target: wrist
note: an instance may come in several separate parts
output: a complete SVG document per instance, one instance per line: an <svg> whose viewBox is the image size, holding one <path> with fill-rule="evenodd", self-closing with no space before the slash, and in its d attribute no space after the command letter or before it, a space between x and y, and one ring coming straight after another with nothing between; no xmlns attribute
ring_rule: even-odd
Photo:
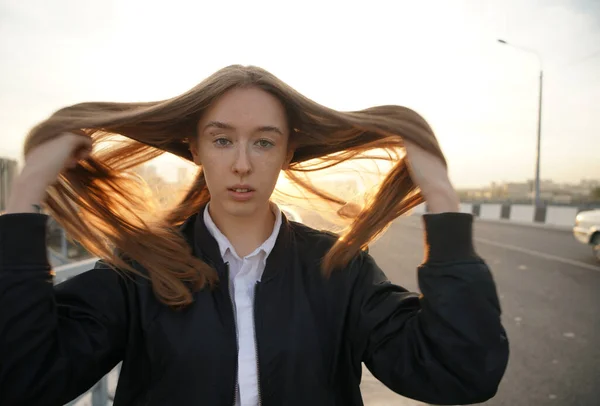
<svg viewBox="0 0 600 406"><path fill-rule="evenodd" d="M45 197L47 186L44 182L40 181L40 176L34 176L33 174L23 173L15 179L10 194L5 213L38 213L41 204Z"/></svg>
<svg viewBox="0 0 600 406"><path fill-rule="evenodd" d="M457 193L451 185L448 185L443 187L437 188L426 192L422 191L422 193L427 205L429 213L435 213L458 212L460 209L460 200Z"/></svg>

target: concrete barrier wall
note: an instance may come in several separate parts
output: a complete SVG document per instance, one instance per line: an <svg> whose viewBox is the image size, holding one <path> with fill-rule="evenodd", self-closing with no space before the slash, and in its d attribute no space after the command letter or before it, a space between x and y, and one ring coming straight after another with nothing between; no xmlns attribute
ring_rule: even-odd
<svg viewBox="0 0 600 406"><path fill-rule="evenodd" d="M516 204L510 206L510 213L509 220L517 222L532 223L534 221L534 217L535 211L534 206L530 205Z"/></svg>
<svg viewBox="0 0 600 406"><path fill-rule="evenodd" d="M548 206L547 209L545 223L548 224L560 226L573 226L575 221L576 216L578 212L578 209L573 207L564 207Z"/></svg>
<svg viewBox="0 0 600 406"><path fill-rule="evenodd" d="M473 214L475 217L483 219L504 221L524 224L547 225L551 227L556 227L564 229L570 229L574 224L575 218L580 209L576 207L552 206L544 206L537 209L532 205L522 204L512 204L508 203L504 204L494 203L460 203L460 212ZM414 209L412 213L418 215L423 214L427 212L426 204L421 204Z"/></svg>
<svg viewBox="0 0 600 406"><path fill-rule="evenodd" d="M481 206L480 213L480 217L484 219L500 219L501 217L501 209L502 205L500 204L482 204Z"/></svg>
<svg viewBox="0 0 600 406"><path fill-rule="evenodd" d="M473 205L470 203L461 203L460 206L460 212L465 213L472 213L473 211Z"/></svg>
<svg viewBox="0 0 600 406"><path fill-rule="evenodd" d="M473 213L473 204L469 203L461 203L460 206L460 212L465 213ZM426 204L424 203L417 206L412 210L412 214L423 214L427 212Z"/></svg>

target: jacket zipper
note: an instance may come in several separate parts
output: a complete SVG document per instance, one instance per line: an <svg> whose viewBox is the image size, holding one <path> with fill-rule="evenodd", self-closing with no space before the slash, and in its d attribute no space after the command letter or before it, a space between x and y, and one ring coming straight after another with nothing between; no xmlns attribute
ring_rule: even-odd
<svg viewBox="0 0 600 406"><path fill-rule="evenodd" d="M260 282L257 281L254 288L253 293L253 308L254 306L253 313L254 322L255 354L256 364L257 378L258 400L258 405L261 406L262 404L260 377L259 361L258 344L256 316L257 311L256 300L256 292L258 288Z"/></svg>
<svg viewBox="0 0 600 406"><path fill-rule="evenodd" d="M227 285L227 290L230 301L232 307L233 325L236 338L236 355L235 379L234 394L233 406L237 405L238 385L239 387L238 375L238 371L239 365L238 367L239 348L237 328L236 321L235 307L235 303L231 295L230 286L230 275L229 262L225 263L226 267Z"/></svg>

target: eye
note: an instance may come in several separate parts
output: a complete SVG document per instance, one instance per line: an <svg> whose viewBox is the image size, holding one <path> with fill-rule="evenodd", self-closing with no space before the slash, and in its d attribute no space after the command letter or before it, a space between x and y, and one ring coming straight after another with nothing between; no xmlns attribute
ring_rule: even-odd
<svg viewBox="0 0 600 406"><path fill-rule="evenodd" d="M257 145L262 148L270 148L274 146L274 143L266 139L261 139L257 141Z"/></svg>
<svg viewBox="0 0 600 406"><path fill-rule="evenodd" d="M218 147L225 147L230 145L231 143L231 141L226 138L218 138L212 142Z"/></svg>

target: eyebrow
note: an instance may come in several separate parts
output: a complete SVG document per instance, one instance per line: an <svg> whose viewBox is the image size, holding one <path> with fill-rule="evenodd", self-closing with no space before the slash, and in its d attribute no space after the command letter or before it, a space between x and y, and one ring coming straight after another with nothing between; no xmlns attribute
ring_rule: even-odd
<svg viewBox="0 0 600 406"><path fill-rule="evenodd" d="M233 130L236 128L230 124L218 121L209 121L204 127L203 131L205 131L209 128L217 128L222 129ZM282 136L284 135L282 130L275 126L268 125L266 126L260 126L255 129L254 132L273 132L277 133Z"/></svg>

